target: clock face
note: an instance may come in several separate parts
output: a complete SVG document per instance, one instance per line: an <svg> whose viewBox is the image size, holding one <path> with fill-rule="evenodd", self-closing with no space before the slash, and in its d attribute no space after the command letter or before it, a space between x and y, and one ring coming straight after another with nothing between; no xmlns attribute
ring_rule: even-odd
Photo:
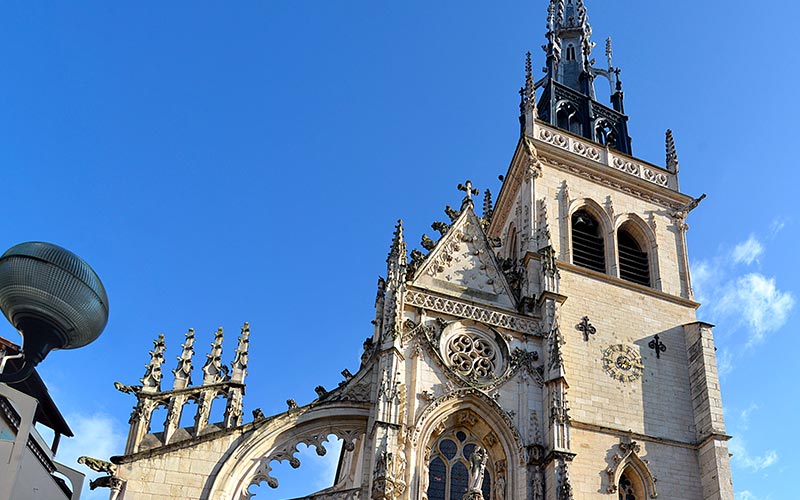
<svg viewBox="0 0 800 500"><path fill-rule="evenodd" d="M608 346L603 352L602 359L604 370L613 378L621 382L626 383L632 382L641 377L643 370L643 366L641 358L636 349L630 346L622 344Z"/></svg>

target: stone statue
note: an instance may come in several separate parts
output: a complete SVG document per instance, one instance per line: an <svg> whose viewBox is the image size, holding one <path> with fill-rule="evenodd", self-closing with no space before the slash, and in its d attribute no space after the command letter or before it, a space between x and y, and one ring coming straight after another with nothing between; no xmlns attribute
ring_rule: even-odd
<svg viewBox="0 0 800 500"><path fill-rule="evenodd" d="M483 448L477 447L470 456L470 470L469 491L480 491L482 486L486 464L488 459L488 454Z"/></svg>

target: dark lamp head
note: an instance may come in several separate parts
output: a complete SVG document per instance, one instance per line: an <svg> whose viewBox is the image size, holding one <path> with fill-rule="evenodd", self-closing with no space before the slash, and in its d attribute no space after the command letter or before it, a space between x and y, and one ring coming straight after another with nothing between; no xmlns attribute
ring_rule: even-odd
<svg viewBox="0 0 800 500"><path fill-rule="evenodd" d="M0 308L5 316L23 336L24 367L18 372L6 375L0 374L0 382L12 382L26 378L49 351L56 349L70 349L84 346L95 340L102 332L108 320L108 299L104 288L98 276L87 263L71 252L53 244L38 242L27 242L13 247L0 256Z"/></svg>

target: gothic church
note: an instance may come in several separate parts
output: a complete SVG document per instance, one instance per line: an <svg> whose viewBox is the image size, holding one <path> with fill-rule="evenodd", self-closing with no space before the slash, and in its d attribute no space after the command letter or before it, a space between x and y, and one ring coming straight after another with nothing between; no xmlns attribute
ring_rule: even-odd
<svg viewBox="0 0 800 500"><path fill-rule="evenodd" d="M686 247L686 216L702 200L679 192L678 159L671 132L666 133L666 165L657 166L632 156L619 69L613 66L611 41L606 42L607 68L596 67L584 0L549 1L545 77L535 81L528 56L520 107L520 137L495 205L486 191L479 215L474 205L478 192L468 180L459 186L464 198L457 208L446 207L446 219L432 224L439 238L422 237L421 250L409 250L401 221L397 224L387 261L386 277L378 282L374 331L366 341L358 372L343 371L344 380L333 390L317 387L318 399L302 407L290 400L284 413L243 420L242 406L250 331L244 324L231 368L220 362L223 334L218 332L198 385L192 385L194 331L187 333L170 388L163 386L164 338L157 339L141 386L116 385L136 399L125 453L108 461L89 460L92 466L109 474L95 485L109 487L111 500L187 499L248 500L255 485L279 486L271 470L276 460L298 467L297 444L314 445L322 455L326 437L332 434L344 441L334 485L305 499L380 500L647 500L734 500L711 324L697 321ZM227 403L224 421L209 422L210 402L221 396ZM178 424L187 402L197 402L194 426L181 428ZM166 422L150 421L155 408L167 408Z"/></svg>

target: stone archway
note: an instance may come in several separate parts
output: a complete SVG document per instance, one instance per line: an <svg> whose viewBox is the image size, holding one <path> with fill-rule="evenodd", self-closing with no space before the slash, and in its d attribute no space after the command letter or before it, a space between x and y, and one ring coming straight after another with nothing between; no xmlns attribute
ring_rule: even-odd
<svg viewBox="0 0 800 500"><path fill-rule="evenodd" d="M226 455L209 481L209 499L220 500L247 500L253 495L247 490L250 486L265 483L274 488L278 486L278 479L271 476L270 462L287 460L294 469L301 466L299 459L294 456L300 443L317 447L317 454L324 454L324 442L330 434L342 439L344 453L358 453L360 442L366 431L371 406L367 403L333 402L307 408L301 408L266 420L248 437ZM361 477L342 478L333 489L361 488Z"/></svg>

